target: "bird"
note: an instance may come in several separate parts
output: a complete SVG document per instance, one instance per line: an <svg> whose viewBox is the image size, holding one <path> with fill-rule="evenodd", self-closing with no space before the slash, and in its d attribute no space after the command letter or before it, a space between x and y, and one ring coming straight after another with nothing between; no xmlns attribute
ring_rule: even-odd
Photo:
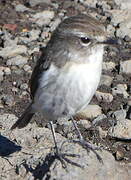
<svg viewBox="0 0 131 180"><path fill-rule="evenodd" d="M99 84L102 70L102 64L103 60L104 48L106 44L110 44L111 41L108 34L105 29L105 26L96 19L89 15L85 14L79 14L74 16L68 17L63 20L53 32L51 38L42 52L42 53L36 64L31 77L30 82L31 102L27 108L21 116L10 129L21 128L27 126L33 116L37 112L41 112L44 118L50 123L55 145L57 154L59 154L57 144L53 122L59 118L67 117L71 119L76 130L78 136L78 140L74 140L74 142L78 142L82 147L91 149L97 156L100 160L100 158L95 151L96 147L95 147L90 143L84 140L78 127L73 117L77 113L83 110L87 107L96 91Z"/></svg>

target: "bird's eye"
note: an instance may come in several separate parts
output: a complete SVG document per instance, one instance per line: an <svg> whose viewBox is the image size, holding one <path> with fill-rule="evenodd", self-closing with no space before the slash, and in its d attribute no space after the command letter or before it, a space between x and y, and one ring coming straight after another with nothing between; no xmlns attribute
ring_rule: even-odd
<svg viewBox="0 0 131 180"><path fill-rule="evenodd" d="M87 44L89 44L91 40L92 39L90 39L87 37L81 37L81 39L82 43Z"/></svg>

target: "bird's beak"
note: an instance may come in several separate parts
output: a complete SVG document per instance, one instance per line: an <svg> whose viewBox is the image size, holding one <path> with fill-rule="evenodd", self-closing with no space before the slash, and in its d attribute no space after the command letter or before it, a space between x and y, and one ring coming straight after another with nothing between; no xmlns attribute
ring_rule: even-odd
<svg viewBox="0 0 131 180"><path fill-rule="evenodd" d="M106 39L106 40L102 42L102 44L109 45L114 45L112 46L119 45L120 45L120 41L119 43L118 39L114 38L110 38Z"/></svg>

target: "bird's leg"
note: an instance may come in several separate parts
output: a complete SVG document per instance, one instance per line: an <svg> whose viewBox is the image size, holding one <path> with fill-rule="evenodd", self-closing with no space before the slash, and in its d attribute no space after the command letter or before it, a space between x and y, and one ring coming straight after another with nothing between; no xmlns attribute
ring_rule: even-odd
<svg viewBox="0 0 131 180"><path fill-rule="evenodd" d="M62 145L61 148L58 147L56 139L56 135L53 123L51 120L49 124L50 124L50 125L53 137L53 139L55 146L55 157L60 160L61 163L63 168L66 168L67 167L65 162L66 162L79 167L83 167L82 166L74 162L67 158L67 157L71 156L69 157L78 157L78 155L74 154L69 154L60 152L62 151Z"/></svg>
<svg viewBox="0 0 131 180"><path fill-rule="evenodd" d="M52 134L54 143L55 145L56 154L58 154L58 147L56 139L56 135L53 123L51 120L50 122L49 122Z"/></svg>
<svg viewBox="0 0 131 180"><path fill-rule="evenodd" d="M80 131L75 120L74 121L73 117L71 117L72 122L77 133L79 139L77 140L71 140L75 143L78 143L80 145L85 149L88 150L92 150L95 154L98 159L98 160L102 162L102 158L100 156L96 151L97 150L101 149L100 148L95 146L92 144L84 140L83 136L82 136Z"/></svg>

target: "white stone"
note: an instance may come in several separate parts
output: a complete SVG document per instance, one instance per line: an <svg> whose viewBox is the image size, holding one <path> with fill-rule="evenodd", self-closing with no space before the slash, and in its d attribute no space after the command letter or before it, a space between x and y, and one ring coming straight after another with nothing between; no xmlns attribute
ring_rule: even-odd
<svg viewBox="0 0 131 180"><path fill-rule="evenodd" d="M21 4L19 4L15 6L15 10L18 12L20 12L31 11L31 9L30 9L25 6Z"/></svg>
<svg viewBox="0 0 131 180"><path fill-rule="evenodd" d="M123 98L129 98L129 95L126 90L127 90L127 85L125 84L117 84L116 87L112 88L112 94L114 95L121 94L125 97Z"/></svg>
<svg viewBox="0 0 131 180"><path fill-rule="evenodd" d="M103 85L110 86L113 80L113 78L107 75L102 75L101 77L100 84L98 85Z"/></svg>
<svg viewBox="0 0 131 180"><path fill-rule="evenodd" d="M100 102L103 101L101 102L105 102L109 103L113 101L113 97L112 94L108 93L104 93L99 91L96 91L95 95L98 101Z"/></svg>
<svg viewBox="0 0 131 180"><path fill-rule="evenodd" d="M97 116L102 114L102 110L100 106L96 105L88 105L86 109L78 113L78 118L80 116L81 117L82 116L84 118L88 118L92 119L96 117L97 117Z"/></svg>
<svg viewBox="0 0 131 180"><path fill-rule="evenodd" d="M123 9L127 10L127 9L131 10L131 0L114 0L116 4L121 8L119 9Z"/></svg>
<svg viewBox="0 0 131 180"><path fill-rule="evenodd" d="M51 0L29 0L29 2L31 6L32 7L33 7L41 3L43 3L50 4L51 2Z"/></svg>
<svg viewBox="0 0 131 180"><path fill-rule="evenodd" d="M120 23L119 28L117 30L116 35L119 37L124 38L125 36L129 36L131 39L131 20L129 19L125 20L124 22Z"/></svg>
<svg viewBox="0 0 131 180"><path fill-rule="evenodd" d="M41 26L46 25L50 23L51 19L53 19L55 14L54 15L54 11L44 10L44 11L37 13L33 15L32 14L32 19L37 25Z"/></svg>
<svg viewBox="0 0 131 180"><path fill-rule="evenodd" d="M81 3L86 6L96 8L96 3L99 1L95 0L83 0L85 1L81 0L80 1Z"/></svg>
<svg viewBox="0 0 131 180"><path fill-rule="evenodd" d="M13 124L14 123L15 123L18 118L13 114L6 113L4 114L0 114L0 122L2 126L2 129L8 129L9 130Z"/></svg>
<svg viewBox="0 0 131 180"><path fill-rule="evenodd" d="M2 69L0 69L0 82L4 80L3 79L4 73Z"/></svg>
<svg viewBox="0 0 131 180"><path fill-rule="evenodd" d="M130 20L131 18L131 11L129 10L119 10L113 9L115 10L109 10L108 12L112 14L112 17L111 22L116 26L120 23L126 21L126 20Z"/></svg>
<svg viewBox="0 0 131 180"><path fill-rule="evenodd" d="M26 65L24 65L23 69L28 72L31 71L31 65L30 67L27 63Z"/></svg>
<svg viewBox="0 0 131 180"><path fill-rule="evenodd" d="M131 60L126 60L128 61L121 61L120 64L120 72L128 74L131 74Z"/></svg>
<svg viewBox="0 0 131 180"><path fill-rule="evenodd" d="M20 67L26 64L28 59L27 57L24 57L20 55L16 56L7 60L7 65L12 66L20 66Z"/></svg>
<svg viewBox="0 0 131 180"><path fill-rule="evenodd" d="M33 29L29 32L30 38L31 41L36 40L38 39L41 32L42 31L35 29Z"/></svg>
<svg viewBox="0 0 131 180"><path fill-rule="evenodd" d="M126 119L122 119L124 120L117 121L117 125L115 125L115 126L110 128L108 132L108 134L112 137L124 139L131 139L131 120Z"/></svg>
<svg viewBox="0 0 131 180"><path fill-rule="evenodd" d="M110 23L107 27L107 31L110 36L114 36L115 31L115 27L113 27Z"/></svg>
<svg viewBox="0 0 131 180"><path fill-rule="evenodd" d="M61 20L62 19L58 18L56 19L50 23L50 28L51 32L55 30L58 25L60 24Z"/></svg>
<svg viewBox="0 0 131 180"><path fill-rule="evenodd" d="M4 48L0 51L0 56L2 56L4 58L10 58L20 54L26 54L27 52L27 47L23 45L15 45L13 46L8 46Z"/></svg>
<svg viewBox="0 0 131 180"><path fill-rule="evenodd" d="M103 64L102 69L108 71L113 71L111 70L115 69L116 64L113 62L103 62Z"/></svg>

